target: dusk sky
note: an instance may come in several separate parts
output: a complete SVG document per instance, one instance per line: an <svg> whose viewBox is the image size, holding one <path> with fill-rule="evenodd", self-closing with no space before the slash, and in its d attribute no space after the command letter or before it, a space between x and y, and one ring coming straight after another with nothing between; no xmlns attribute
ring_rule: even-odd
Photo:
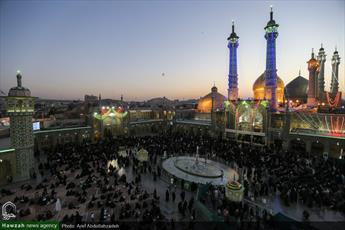
<svg viewBox="0 0 345 230"><path fill-rule="evenodd" d="M231 20L235 20L236 32L239 36L238 61L239 97L253 97L252 85L256 79L265 69L266 41L264 37L264 28L269 19L270 5L273 5L274 18L279 25L279 35L277 39L277 64L278 74L283 80L285 84L297 76L300 68L302 77L308 78L307 62L310 58L312 48L317 52L322 42L327 56L325 75L327 92L330 88L331 72L331 59L336 45L341 59L339 70L340 90L344 91L345 27L345 1L194 1L181 1L177 2L165 1L62 1L57 0L43 1L8 1L0 0L0 90L7 93L9 88L16 85L16 69L21 70L23 77L23 85L31 90L33 96L62 99L82 99L85 94L102 94L103 98L119 99L122 93L125 100L144 100L154 97L166 96L171 99L183 99L198 98L209 93L214 81L222 95L227 95L228 56L227 39L231 31Z"/></svg>

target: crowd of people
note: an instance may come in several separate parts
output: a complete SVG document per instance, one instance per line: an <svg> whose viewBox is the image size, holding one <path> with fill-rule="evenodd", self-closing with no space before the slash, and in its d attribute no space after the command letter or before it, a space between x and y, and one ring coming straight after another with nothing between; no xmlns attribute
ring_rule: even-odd
<svg viewBox="0 0 345 230"><path fill-rule="evenodd" d="M204 136L182 135L176 135L149 137L132 137L125 140L130 143L138 143L145 146L150 149L149 151L154 152L159 155L166 151L168 155L195 154L197 146L199 147L199 154L205 157L224 162L228 164L234 163L240 175L243 179L242 181L245 188L245 196L255 200L256 198L278 194L286 206L298 203L311 208L330 209L345 213L345 166L342 160L326 158L322 155L310 154L299 149L284 151L273 146L256 146L248 144L242 144L234 141Z"/></svg>
<svg viewBox="0 0 345 230"><path fill-rule="evenodd" d="M173 218L162 215L161 206L162 202L177 202L178 210L182 217L189 215L191 220L196 220L196 210L193 199L187 200L182 193L177 201L175 190L170 188L165 191L165 198L160 198L156 191L150 193L141 185L141 174L151 173L153 184L162 176L161 158L165 155L195 154L198 145L200 156L224 162L228 164L235 164L245 189L245 196L254 200L259 197L278 194L287 206L298 202L309 207L327 208L345 213L345 171L343 163L333 159L328 159L301 151L290 151L286 152L272 147L260 147L207 136L199 136L179 134L168 134L155 136L108 138L97 143L67 144L57 147L42 158L37 171L31 176L43 178L38 185L24 184L19 188L10 189L6 188L1 190L0 202L2 203L9 198L18 206L22 216L26 216L32 219L44 220L53 218L62 220L68 223L85 221L110 222L122 220L152 221L169 220ZM226 219L229 215L244 219L252 214L247 207L226 207L225 201L216 202L215 210ZM149 159L147 163L140 162L136 159L134 149L145 148L149 153ZM120 168L131 168L132 173L131 178L118 173ZM119 147L125 147L127 156L119 156ZM57 207L56 203L61 201L62 207L52 213L52 207ZM118 169L108 163L113 160L117 160ZM265 213L265 221L269 218L269 214ZM209 198L213 197L211 191ZM224 195L224 189L220 191Z"/></svg>
<svg viewBox="0 0 345 230"><path fill-rule="evenodd" d="M304 205L310 208L324 208L331 209L345 213L345 171L344 162L340 160L326 158L321 155L308 154L307 152L291 150L287 152L273 148L236 144L229 142L220 142L216 145L211 139L211 143L205 146L214 146L213 151L226 162L235 162L239 173L242 176L245 189L245 196L255 200L256 198L278 194L286 206L298 203Z"/></svg>
<svg viewBox="0 0 345 230"><path fill-rule="evenodd" d="M47 155L45 160L38 165L38 172L33 174L31 181L35 181L39 177L43 179L36 185L27 183L23 184L18 188L9 189L5 188L1 189L0 204L10 200L16 204L18 210L22 213L20 217L27 217L27 219L48 220L53 218L62 220L67 223L77 223L83 221L112 222L120 220L157 221L165 219L160 209L158 197L144 189L140 182L140 175L149 169L145 164L141 165L133 156L130 149L128 152L129 157L122 157L118 155L118 146L116 141L106 140L98 143L69 144L61 146ZM133 178L127 178L125 174L119 175L118 170L108 163L115 158L118 163L118 167L129 167L131 164L133 168ZM61 202L62 207L55 211L57 202ZM150 163L150 170L157 170L152 168ZM10 188L11 184L7 185Z"/></svg>

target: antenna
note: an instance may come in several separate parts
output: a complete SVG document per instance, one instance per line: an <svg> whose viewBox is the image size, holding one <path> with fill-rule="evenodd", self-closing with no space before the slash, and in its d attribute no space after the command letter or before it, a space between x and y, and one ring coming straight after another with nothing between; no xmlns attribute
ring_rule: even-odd
<svg viewBox="0 0 345 230"><path fill-rule="evenodd" d="M271 8L270 15L270 20L273 20L273 7L274 6L270 5L270 10Z"/></svg>

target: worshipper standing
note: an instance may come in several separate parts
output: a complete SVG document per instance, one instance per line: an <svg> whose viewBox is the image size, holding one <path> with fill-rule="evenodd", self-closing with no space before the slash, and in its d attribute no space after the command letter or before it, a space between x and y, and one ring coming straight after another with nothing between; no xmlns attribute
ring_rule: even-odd
<svg viewBox="0 0 345 230"><path fill-rule="evenodd" d="M175 202L176 196L176 195L175 191L172 191L172 201Z"/></svg>
<svg viewBox="0 0 345 230"><path fill-rule="evenodd" d="M190 214L192 212L192 208L194 203L194 199L192 196L189 202L188 207Z"/></svg>
<svg viewBox="0 0 345 230"><path fill-rule="evenodd" d="M182 191L180 194L181 201L184 201L185 197L185 191Z"/></svg>
<svg viewBox="0 0 345 230"><path fill-rule="evenodd" d="M157 175L156 171L153 171L153 180L156 181L157 179Z"/></svg>
<svg viewBox="0 0 345 230"><path fill-rule="evenodd" d="M91 222L94 222L94 218L95 216L93 212L91 212L90 217L91 218Z"/></svg>
<svg viewBox="0 0 345 230"><path fill-rule="evenodd" d="M57 198L55 205L55 210L56 212L60 212L61 210L61 202L59 198Z"/></svg>
<svg viewBox="0 0 345 230"><path fill-rule="evenodd" d="M188 201L184 200L182 208L182 212L183 216L185 216L185 212L187 208L187 202Z"/></svg>
<svg viewBox="0 0 345 230"><path fill-rule="evenodd" d="M169 200L169 190L167 188L166 193L166 202L170 201Z"/></svg>
<svg viewBox="0 0 345 230"><path fill-rule="evenodd" d="M178 209L181 214L182 212L182 202L181 200L178 204Z"/></svg>

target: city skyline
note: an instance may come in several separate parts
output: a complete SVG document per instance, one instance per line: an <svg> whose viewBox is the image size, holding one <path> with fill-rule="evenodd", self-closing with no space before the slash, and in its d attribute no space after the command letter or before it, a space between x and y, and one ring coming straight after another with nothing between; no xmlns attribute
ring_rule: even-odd
<svg viewBox="0 0 345 230"><path fill-rule="evenodd" d="M46 3L33 1L27 2L15 2L1 1L0 6L0 88L5 94L15 83L16 70L21 69L23 76L23 85L33 91L32 95L44 98L69 99L82 99L85 94L102 94L102 98L118 99L122 94L126 100L145 100L156 97L166 97L170 99L187 99L198 98L208 93L215 82L219 92L227 96L227 80L229 56L226 39L231 32L231 21L235 20L236 32L239 36L238 59L238 72L239 98L253 97L252 86L257 77L265 71L266 42L264 36L264 27L269 19L269 6L273 5L275 21L280 25L277 41L277 73L286 84L296 77L300 69L303 77L308 78L307 62L310 58L312 47L316 55L322 43L327 56L325 67L326 90L329 91L331 78L331 59L336 45L342 59L339 68L340 91L344 91L344 23L344 1L312 1L294 2L280 1L240 2L236 1L224 2L153 2L109 2L58 1ZM324 13L321 21L315 12ZM326 26L335 21L339 26Z"/></svg>

